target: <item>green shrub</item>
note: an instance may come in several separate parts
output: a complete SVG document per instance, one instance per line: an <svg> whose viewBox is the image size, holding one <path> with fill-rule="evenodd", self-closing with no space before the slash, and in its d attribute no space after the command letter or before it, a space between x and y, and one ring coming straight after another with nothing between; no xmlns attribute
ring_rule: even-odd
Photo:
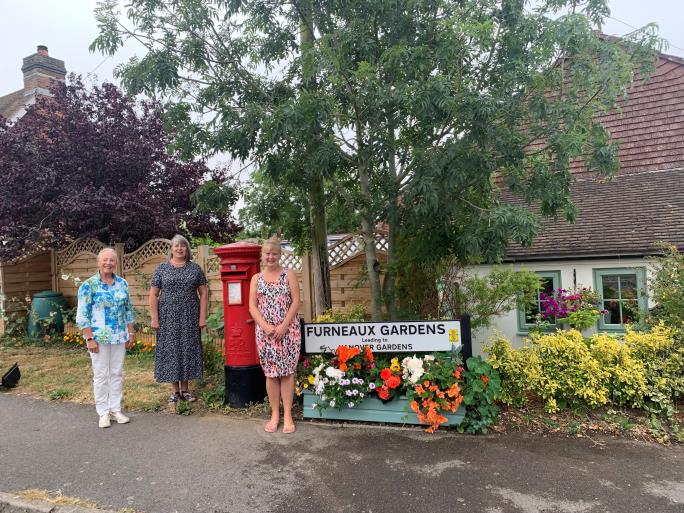
<svg viewBox="0 0 684 513"><path fill-rule="evenodd" d="M648 332L639 332L628 329L625 334L625 344L645 368L646 390L644 401L644 409L651 413L664 415L671 419L674 417L676 401L684 395L684 346L681 341L674 338L678 331L661 323Z"/></svg>
<svg viewBox="0 0 684 513"><path fill-rule="evenodd" d="M464 381L462 393L463 397L463 404L466 408L465 418L459 426L459 430L471 433L486 433L491 426L495 424L498 417L498 408L495 401L500 389L501 379L498 371L478 356L467 358L466 367L461 377Z"/></svg>
<svg viewBox="0 0 684 513"><path fill-rule="evenodd" d="M612 402L621 406L627 406L639 408L643 406L643 401L646 394L646 370L642 362L635 358L632 350L628 346L611 335L602 334L592 336L589 345L590 351L601 367L609 376L609 388Z"/></svg>
<svg viewBox="0 0 684 513"><path fill-rule="evenodd" d="M660 324L647 331L637 331L628 328L622 340L606 334L598 334L586 341L577 330L562 331L533 338L528 346L514 350L506 339L496 340L486 351L489 355L488 362L501 373L502 384L498 399L506 404L519 406L525 403L530 395L544 399L546 411L553 413L573 403L582 404L593 408L610 403L617 405L641 408L650 413L674 418L677 400L684 395L684 345L676 338L677 330Z"/></svg>
<svg viewBox="0 0 684 513"><path fill-rule="evenodd" d="M541 367L538 353L528 346L514 350L508 340L504 338L499 338L485 351L490 355L488 361L499 373L501 378L501 385L498 400L505 404L519 407L526 404L531 390L530 381L539 381L541 373Z"/></svg>
<svg viewBox="0 0 684 513"><path fill-rule="evenodd" d="M348 322L361 322L367 319L368 315L363 304L356 304L344 309L331 308L327 310L322 314L318 315L313 321L315 323L325 323Z"/></svg>

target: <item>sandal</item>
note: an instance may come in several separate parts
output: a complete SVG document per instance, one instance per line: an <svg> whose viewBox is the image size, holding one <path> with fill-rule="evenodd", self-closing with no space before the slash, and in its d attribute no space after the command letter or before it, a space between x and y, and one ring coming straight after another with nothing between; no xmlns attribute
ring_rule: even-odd
<svg viewBox="0 0 684 513"><path fill-rule="evenodd" d="M180 394L179 392L175 392L170 395L168 399L168 403L171 404L177 403L180 399Z"/></svg>
<svg viewBox="0 0 684 513"><path fill-rule="evenodd" d="M190 392L186 390L187 391L181 391L180 394L181 399L188 402L193 402L197 400L195 396L193 396Z"/></svg>

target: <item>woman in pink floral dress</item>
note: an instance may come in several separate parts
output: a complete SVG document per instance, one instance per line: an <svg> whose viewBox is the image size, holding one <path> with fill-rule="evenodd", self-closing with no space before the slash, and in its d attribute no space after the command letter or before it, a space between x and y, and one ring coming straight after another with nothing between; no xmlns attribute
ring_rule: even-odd
<svg viewBox="0 0 684 513"><path fill-rule="evenodd" d="M279 239L271 238L264 243L261 254L262 264L262 272L252 277L250 288L250 313L256 323L256 342L262 368L266 377L266 387L271 409L271 420L264 426L265 431L271 433L277 430L280 418L280 400L282 399L284 420L283 433L293 433L295 429L292 412L295 383L295 374L301 346L301 335L298 311L300 306L299 283L293 271L283 269L280 265L281 248Z"/></svg>

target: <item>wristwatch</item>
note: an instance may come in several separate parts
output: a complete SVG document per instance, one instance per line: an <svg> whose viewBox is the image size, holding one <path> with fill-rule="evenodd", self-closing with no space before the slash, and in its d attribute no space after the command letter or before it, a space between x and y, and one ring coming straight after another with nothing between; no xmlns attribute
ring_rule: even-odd
<svg viewBox="0 0 684 513"><path fill-rule="evenodd" d="M87 339L86 337L86 342L94 341L95 340L94 337L88 337Z"/></svg>

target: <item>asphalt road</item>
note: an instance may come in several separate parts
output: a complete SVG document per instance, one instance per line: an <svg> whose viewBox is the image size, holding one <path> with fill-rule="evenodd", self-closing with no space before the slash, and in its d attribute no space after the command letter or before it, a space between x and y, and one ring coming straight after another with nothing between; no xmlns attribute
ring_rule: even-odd
<svg viewBox="0 0 684 513"><path fill-rule="evenodd" d="M602 439L600 444L584 439L512 435L471 436L449 433L431 435L419 430L300 422L294 435L263 433L262 420L234 418L220 415L192 416L146 413L131 414L132 423L99 430L93 406L45 402L0 392L0 491L16 491L31 488L61 490L64 494L89 499L112 509L128 507L148 513L235 513L239 512L308 513L393 513L416 512L523 513L684 512L684 446L666 447L624 440Z"/></svg>

